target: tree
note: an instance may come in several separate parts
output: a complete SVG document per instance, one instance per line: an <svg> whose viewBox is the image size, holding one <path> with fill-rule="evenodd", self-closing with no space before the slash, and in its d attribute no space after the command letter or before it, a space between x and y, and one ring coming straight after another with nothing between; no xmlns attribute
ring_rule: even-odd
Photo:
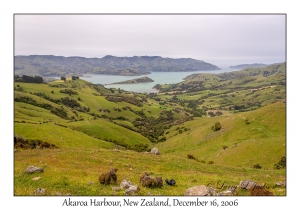
<svg viewBox="0 0 300 210"><path fill-rule="evenodd" d="M62 76L61 79L62 80L66 81L66 77Z"/></svg>

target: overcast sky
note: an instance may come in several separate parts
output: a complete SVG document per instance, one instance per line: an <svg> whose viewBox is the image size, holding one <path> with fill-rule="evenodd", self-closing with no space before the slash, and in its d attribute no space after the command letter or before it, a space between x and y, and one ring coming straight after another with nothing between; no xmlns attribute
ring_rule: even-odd
<svg viewBox="0 0 300 210"><path fill-rule="evenodd" d="M285 61L286 42L286 15L280 15L159 15L20 15L16 14L14 18L15 36L15 55L50 55L96 57L100 58L106 55L123 56L140 56L144 55L177 58L192 58L205 61L223 67L246 63L264 63L268 64Z"/></svg>

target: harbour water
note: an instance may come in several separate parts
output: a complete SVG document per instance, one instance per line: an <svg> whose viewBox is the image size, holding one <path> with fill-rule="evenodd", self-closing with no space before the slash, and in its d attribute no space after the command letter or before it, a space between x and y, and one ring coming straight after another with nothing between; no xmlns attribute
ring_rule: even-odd
<svg viewBox="0 0 300 210"><path fill-rule="evenodd" d="M80 78L93 83L94 84L101 84L108 88L119 88L124 90L129 91L144 93L158 92L157 90L152 88L157 84L173 84L178 83L183 81L183 79L189 75L197 73L208 73L217 74L226 72L237 71L238 69L223 68L222 70L199 71L187 72L153 72L148 75L142 75L151 78L154 82L134 84L112 84L112 83L125 81L138 78L143 76L128 76L110 75L90 74L86 74L81 77Z"/></svg>

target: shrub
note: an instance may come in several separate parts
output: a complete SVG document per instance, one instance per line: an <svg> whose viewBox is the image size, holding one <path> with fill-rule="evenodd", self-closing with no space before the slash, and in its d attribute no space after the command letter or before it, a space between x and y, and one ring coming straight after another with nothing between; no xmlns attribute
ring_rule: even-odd
<svg viewBox="0 0 300 210"><path fill-rule="evenodd" d="M261 169L263 167L259 164L256 164L252 166L257 169Z"/></svg>
<svg viewBox="0 0 300 210"><path fill-rule="evenodd" d="M220 122L217 122L211 127L213 131L217 131L221 129L222 126L221 126Z"/></svg>
<svg viewBox="0 0 300 210"><path fill-rule="evenodd" d="M72 95L78 95L78 93L77 92L70 89L63 89L65 90L60 90L60 94L61 93Z"/></svg>
<svg viewBox="0 0 300 210"><path fill-rule="evenodd" d="M193 159L194 160L199 161L197 158L190 154L188 154L187 157L189 159Z"/></svg>
<svg viewBox="0 0 300 210"><path fill-rule="evenodd" d="M61 102L65 105L72 108L79 107L80 107L80 104L75 100L68 97L64 97L66 98L61 98Z"/></svg>
<svg viewBox="0 0 300 210"><path fill-rule="evenodd" d="M245 119L245 124L250 124L249 120L247 119Z"/></svg>
<svg viewBox="0 0 300 210"><path fill-rule="evenodd" d="M214 164L214 161L209 161L208 164Z"/></svg>
<svg viewBox="0 0 300 210"><path fill-rule="evenodd" d="M161 137L159 141L162 142L166 141L166 137L164 136L162 137Z"/></svg>
<svg viewBox="0 0 300 210"><path fill-rule="evenodd" d="M254 186L253 188L249 190L251 196L272 196L273 194L273 193L262 186Z"/></svg>
<svg viewBox="0 0 300 210"><path fill-rule="evenodd" d="M279 169L286 168L286 158L284 155L279 162L275 164L274 165L274 169Z"/></svg>

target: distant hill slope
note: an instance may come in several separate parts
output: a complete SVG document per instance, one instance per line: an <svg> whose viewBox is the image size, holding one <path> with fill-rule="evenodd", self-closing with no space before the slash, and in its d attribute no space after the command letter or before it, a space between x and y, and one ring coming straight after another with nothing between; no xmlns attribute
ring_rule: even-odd
<svg viewBox="0 0 300 210"><path fill-rule="evenodd" d="M37 75L46 76L59 76L69 74L74 74L93 73L100 74L123 75L127 76L148 74L152 71L157 72L176 72L187 71L210 70L217 70L221 68L203 61L189 58L181 58L177 59L169 58L165 58L158 56L143 56L123 57L119 57L108 55L102 58L69 57L46 55L31 55L29 56L15 56L15 61L14 66L15 74Z"/></svg>
<svg viewBox="0 0 300 210"><path fill-rule="evenodd" d="M236 69L253 68L255 68L264 67L268 65L266 64L259 63L256 63L252 64L242 64L234 66L230 66L229 68Z"/></svg>

